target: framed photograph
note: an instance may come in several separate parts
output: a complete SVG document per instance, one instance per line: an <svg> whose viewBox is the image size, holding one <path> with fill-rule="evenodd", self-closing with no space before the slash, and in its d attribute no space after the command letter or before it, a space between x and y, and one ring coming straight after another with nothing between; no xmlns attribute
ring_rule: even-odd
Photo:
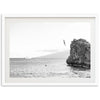
<svg viewBox="0 0 100 100"><path fill-rule="evenodd" d="M97 16L95 15L2 15L1 21L2 23L2 85L15 86L17 85L22 86L77 86L86 86L84 85L91 86L96 86L97 84L97 67L95 63L96 55L95 57L96 50L96 46L97 20Z"/></svg>

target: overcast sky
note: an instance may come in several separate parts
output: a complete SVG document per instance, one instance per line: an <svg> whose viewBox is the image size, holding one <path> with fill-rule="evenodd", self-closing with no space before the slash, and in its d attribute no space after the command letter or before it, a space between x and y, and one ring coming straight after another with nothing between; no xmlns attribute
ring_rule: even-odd
<svg viewBox="0 0 100 100"><path fill-rule="evenodd" d="M82 38L85 39L90 42L91 27L90 23L86 20L83 20L77 21L77 19L73 19L61 18L33 18L29 19L29 18L24 19L20 18L19 19L13 18L9 18L7 19L6 20L6 32L9 34L10 38L10 57L35 57L50 54L70 49L70 45L71 41L75 38L76 39ZM66 43L66 46L64 46L63 41L64 39Z"/></svg>

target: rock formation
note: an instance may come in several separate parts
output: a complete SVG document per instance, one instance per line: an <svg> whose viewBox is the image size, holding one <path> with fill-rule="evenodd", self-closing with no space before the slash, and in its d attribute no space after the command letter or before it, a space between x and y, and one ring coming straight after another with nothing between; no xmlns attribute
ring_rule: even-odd
<svg viewBox="0 0 100 100"><path fill-rule="evenodd" d="M90 43L83 39L77 39L79 40L74 39L71 43L70 48L70 55L67 60L68 61L66 61L69 66L78 67L80 67L83 68L81 67L86 68L90 68Z"/></svg>

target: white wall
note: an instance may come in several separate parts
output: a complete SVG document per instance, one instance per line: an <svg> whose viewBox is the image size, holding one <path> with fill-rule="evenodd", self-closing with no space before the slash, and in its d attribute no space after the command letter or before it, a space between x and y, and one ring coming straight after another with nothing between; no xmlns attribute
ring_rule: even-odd
<svg viewBox="0 0 100 100"><path fill-rule="evenodd" d="M10 14L16 13L21 14L23 13L25 14L40 13L38 14L47 13L45 14L49 13L67 14L98 14L100 17L100 5L99 0L0 0L0 13L12 13ZM0 85L0 100L100 100L100 87L1 87ZM100 49L100 46L99 48L97 44L98 49ZM98 68L99 66L97 62Z"/></svg>

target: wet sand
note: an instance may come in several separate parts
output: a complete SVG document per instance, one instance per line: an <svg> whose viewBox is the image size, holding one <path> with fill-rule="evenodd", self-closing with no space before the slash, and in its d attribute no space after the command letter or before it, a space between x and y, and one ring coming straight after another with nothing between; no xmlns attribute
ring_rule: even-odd
<svg viewBox="0 0 100 100"><path fill-rule="evenodd" d="M86 70L73 67L69 66L67 66L66 61L66 59L64 58L35 58L29 59L21 58L23 59L19 58L15 59L16 58L12 58L11 60L10 58L10 77L15 78L43 78L54 77L69 78L90 78L91 74L90 76L90 70L88 69Z"/></svg>

